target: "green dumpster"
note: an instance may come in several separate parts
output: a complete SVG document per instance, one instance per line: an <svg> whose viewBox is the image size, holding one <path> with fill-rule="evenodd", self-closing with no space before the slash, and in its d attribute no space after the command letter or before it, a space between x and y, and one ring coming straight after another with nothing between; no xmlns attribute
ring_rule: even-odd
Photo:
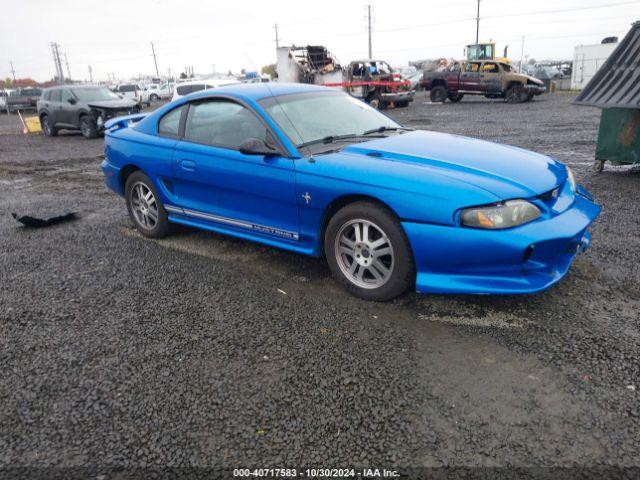
<svg viewBox="0 0 640 480"><path fill-rule="evenodd" d="M606 108L602 110L596 152L596 159L599 163L600 169L606 160L615 165L624 165L640 163L640 110L627 108Z"/></svg>

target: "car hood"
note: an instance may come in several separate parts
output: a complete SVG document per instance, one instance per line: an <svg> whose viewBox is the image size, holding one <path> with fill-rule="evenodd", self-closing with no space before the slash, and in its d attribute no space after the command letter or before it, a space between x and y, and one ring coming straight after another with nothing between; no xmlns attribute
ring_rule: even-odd
<svg viewBox="0 0 640 480"><path fill-rule="evenodd" d="M432 175L442 175L489 192L499 199L522 198L533 197L552 190L566 180L566 169L562 164L547 156L518 148L461 136L427 131L413 131L363 143L352 144L343 150L343 154L363 156L369 161L387 162L389 168L405 170L404 176L410 176L420 183L420 177Z"/></svg>
<svg viewBox="0 0 640 480"><path fill-rule="evenodd" d="M128 109L132 108L137 105L134 101L126 99L119 99L117 100L96 101L87 103L89 107L101 108L106 109Z"/></svg>
<svg viewBox="0 0 640 480"><path fill-rule="evenodd" d="M529 81L536 84L540 86L544 86L544 82L538 78L528 75L524 74L520 74Z"/></svg>

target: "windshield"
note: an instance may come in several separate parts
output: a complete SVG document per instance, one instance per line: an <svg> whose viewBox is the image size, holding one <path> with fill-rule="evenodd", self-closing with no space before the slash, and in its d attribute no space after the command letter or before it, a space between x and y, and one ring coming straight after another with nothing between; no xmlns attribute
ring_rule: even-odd
<svg viewBox="0 0 640 480"><path fill-rule="evenodd" d="M106 88L83 88L79 89L71 89L80 102L100 101L115 100L120 99L120 97Z"/></svg>
<svg viewBox="0 0 640 480"><path fill-rule="evenodd" d="M266 112L297 147L306 143L317 141L330 136L335 137L345 135L361 135L368 131L382 127L397 128L402 127L392 120L363 102L340 91L329 91L286 95L266 98L259 102Z"/></svg>

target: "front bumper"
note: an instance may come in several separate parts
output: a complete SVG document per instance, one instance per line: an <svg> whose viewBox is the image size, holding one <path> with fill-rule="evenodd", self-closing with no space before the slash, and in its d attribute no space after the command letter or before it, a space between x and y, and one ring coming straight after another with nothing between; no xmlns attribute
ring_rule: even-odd
<svg viewBox="0 0 640 480"><path fill-rule="evenodd" d="M546 90L546 86L532 85L529 84L524 86L525 89L529 94L534 95L539 95L545 93L547 89Z"/></svg>
<svg viewBox="0 0 640 480"><path fill-rule="evenodd" d="M415 94L415 90L408 90L410 91L386 92L380 94L381 98L384 102L411 102L413 99Z"/></svg>
<svg viewBox="0 0 640 480"><path fill-rule="evenodd" d="M509 294L529 294L547 289L564 277L577 253L587 250L590 243L590 235L587 229L600 213L600 207L582 195L576 195L573 205L561 214L507 230L487 230L450 226L402 222L412 247L417 271L416 290L422 293Z"/></svg>

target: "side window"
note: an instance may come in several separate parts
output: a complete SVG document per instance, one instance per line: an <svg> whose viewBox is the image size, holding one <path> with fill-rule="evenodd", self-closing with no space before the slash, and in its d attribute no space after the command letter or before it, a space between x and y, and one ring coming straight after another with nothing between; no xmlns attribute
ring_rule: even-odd
<svg viewBox="0 0 640 480"><path fill-rule="evenodd" d="M176 89L177 94L183 96L187 95L192 92L191 85L181 85L180 87L179 85Z"/></svg>
<svg viewBox="0 0 640 480"><path fill-rule="evenodd" d="M159 123L158 130L158 134L163 135L176 137L179 135L179 131L181 115L185 107L182 106L169 112L162 117Z"/></svg>
<svg viewBox="0 0 640 480"><path fill-rule="evenodd" d="M195 142L221 146L237 150L243 142L250 138L257 138L267 141L267 129L253 113L242 105L226 100L214 100L205 102L191 104L187 118L185 130L185 139L191 140Z"/></svg>
<svg viewBox="0 0 640 480"><path fill-rule="evenodd" d="M468 72L474 72L472 73L478 72L479 68L479 64L477 63L467 63L465 67L465 71Z"/></svg>
<svg viewBox="0 0 640 480"><path fill-rule="evenodd" d="M482 72L485 73L498 73L499 71L498 65L495 63L489 62L482 65Z"/></svg>
<svg viewBox="0 0 640 480"><path fill-rule="evenodd" d="M55 102L61 102L62 96L62 90L60 89L55 89L50 92L50 101Z"/></svg>
<svg viewBox="0 0 640 480"><path fill-rule="evenodd" d="M62 102L68 102L68 100L74 98L70 91L67 89L63 89L62 92Z"/></svg>

